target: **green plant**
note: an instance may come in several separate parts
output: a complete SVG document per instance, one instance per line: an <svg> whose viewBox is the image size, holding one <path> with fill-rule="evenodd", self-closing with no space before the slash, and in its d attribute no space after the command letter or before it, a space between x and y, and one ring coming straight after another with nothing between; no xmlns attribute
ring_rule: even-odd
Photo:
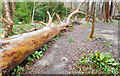
<svg viewBox="0 0 120 76"><path fill-rule="evenodd" d="M81 71L82 70L78 70L78 73L81 74L83 72L90 73L88 74L94 73L99 74L97 73L104 74L102 73L107 74L112 74L110 73L114 74L118 74L119 73L118 68L120 68L119 66L119 62L117 61L120 60L113 57L112 56L110 53L98 53L97 50L94 54L90 53L87 57L87 55L82 55L82 56L78 62L77 60L77 65L75 66L76 70L77 68L81 69L79 68L84 67L86 68ZM92 68L92 72L91 70Z"/></svg>
<svg viewBox="0 0 120 76"><path fill-rule="evenodd" d="M42 51L38 51L40 52L36 51L33 55L34 59L36 57L38 59L43 56Z"/></svg>
<svg viewBox="0 0 120 76"><path fill-rule="evenodd" d="M49 65L47 62L46 66L48 67Z"/></svg>
<svg viewBox="0 0 120 76"><path fill-rule="evenodd" d="M84 44L82 41L81 44Z"/></svg>
<svg viewBox="0 0 120 76"><path fill-rule="evenodd" d="M43 51L48 50L47 45L46 43L43 47Z"/></svg>
<svg viewBox="0 0 120 76"><path fill-rule="evenodd" d="M32 57L29 56L27 59L27 61L33 62L34 61Z"/></svg>
<svg viewBox="0 0 120 76"><path fill-rule="evenodd" d="M71 42L73 39L71 35L69 38L69 42Z"/></svg>
<svg viewBox="0 0 120 76"><path fill-rule="evenodd" d="M22 67L18 65L18 66L13 69L12 75L19 74L26 71L25 70L23 67Z"/></svg>
<svg viewBox="0 0 120 76"><path fill-rule="evenodd" d="M53 37L53 41L56 41L59 37L61 34L60 32L54 39Z"/></svg>

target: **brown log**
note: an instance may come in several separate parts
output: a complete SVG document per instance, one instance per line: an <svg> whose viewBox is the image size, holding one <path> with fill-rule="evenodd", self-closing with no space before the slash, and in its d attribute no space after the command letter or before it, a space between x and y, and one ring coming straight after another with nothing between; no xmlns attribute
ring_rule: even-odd
<svg viewBox="0 0 120 76"><path fill-rule="evenodd" d="M58 34L60 33L60 29L61 31L63 26L64 28L66 24L63 24L61 25L56 26L52 27L54 26L48 27L50 26L45 26L43 29L27 33L26 33L19 35L14 36L9 38L4 39L6 40L1 40L0 43L0 56L2 60L1 62L0 60L0 68L2 68L2 72L5 73L9 73L13 68L19 64L24 60L36 50L37 50L50 40Z"/></svg>
<svg viewBox="0 0 120 76"><path fill-rule="evenodd" d="M69 16L67 22L69 23L64 23L62 22L56 26L57 25L51 25L54 14L53 14L51 18L51 14L50 16L49 12L46 13L48 13L50 18L49 17L49 21L47 25L45 24L46 26L40 30L35 31L27 33L16 35L8 38L2 39L0 41L0 59L1 57L0 66L0 70L1 72L6 74L10 72L10 71L24 60L30 55L40 48L46 43L53 38L58 34L59 34L61 30L66 29L64 28L70 25L69 20L71 16L77 13L82 13L79 11L75 12L74 12ZM58 16L58 20L60 19L59 15L56 16ZM84 14L83 12L82 14Z"/></svg>
<svg viewBox="0 0 120 76"><path fill-rule="evenodd" d="M61 23L63 24L49 26L48 25L43 28L43 29L31 32L18 35L13 36L5 39L1 39L0 42L0 59L1 57L0 65L0 69L1 67L0 71L2 71L2 73L6 73L5 74L10 72L10 71L24 60L35 51L37 50L50 40L58 34L61 33L59 32L69 24L66 23Z"/></svg>

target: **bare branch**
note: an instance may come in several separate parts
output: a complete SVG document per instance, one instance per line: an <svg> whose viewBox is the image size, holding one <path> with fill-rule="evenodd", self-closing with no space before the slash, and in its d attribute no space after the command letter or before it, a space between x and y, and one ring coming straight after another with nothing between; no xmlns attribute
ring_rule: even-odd
<svg viewBox="0 0 120 76"><path fill-rule="evenodd" d="M57 23L61 23L61 19L59 15L57 13L56 15L57 19L59 22Z"/></svg>
<svg viewBox="0 0 120 76"><path fill-rule="evenodd" d="M47 24L41 21L40 21L37 23L44 24L42 25L47 26Z"/></svg>
<svg viewBox="0 0 120 76"><path fill-rule="evenodd" d="M49 21L50 21L51 17L52 18L49 12L47 10L47 13L49 17ZM48 23L49 23L49 22L48 22Z"/></svg>
<svg viewBox="0 0 120 76"><path fill-rule="evenodd" d="M80 6L84 3L82 2L81 2L76 10L77 12L80 8Z"/></svg>
<svg viewBox="0 0 120 76"><path fill-rule="evenodd" d="M49 16L48 26L50 26L52 22L53 16L54 18L55 12L52 16L52 18L49 12L47 10L47 13Z"/></svg>
<svg viewBox="0 0 120 76"><path fill-rule="evenodd" d="M86 13L79 11L75 11L73 12L69 15L67 19L67 22L68 24L70 19L74 14L79 13L85 15L86 15Z"/></svg>

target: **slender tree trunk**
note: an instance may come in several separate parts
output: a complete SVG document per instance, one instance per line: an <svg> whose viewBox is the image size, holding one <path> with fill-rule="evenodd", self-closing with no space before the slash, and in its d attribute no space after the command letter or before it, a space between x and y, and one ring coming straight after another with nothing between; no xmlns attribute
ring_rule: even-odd
<svg viewBox="0 0 120 76"><path fill-rule="evenodd" d="M109 2L105 2L105 21L108 22L110 21L108 21L109 17Z"/></svg>
<svg viewBox="0 0 120 76"><path fill-rule="evenodd" d="M102 13L102 19L104 17L103 13L104 9L104 2L102 5L101 15Z"/></svg>
<svg viewBox="0 0 120 76"><path fill-rule="evenodd" d="M32 21L30 22L34 22L34 18L35 8L35 0L34 2L34 6L32 16Z"/></svg>
<svg viewBox="0 0 120 76"><path fill-rule="evenodd" d="M113 2L111 2L110 11L110 18L112 16L113 8Z"/></svg>
<svg viewBox="0 0 120 76"><path fill-rule="evenodd" d="M92 38L93 38L94 31L95 27L95 12L96 6L96 2L94 2L94 6L93 15L93 20L91 33L89 37Z"/></svg>
<svg viewBox="0 0 120 76"><path fill-rule="evenodd" d="M15 3L15 2L16 1L12 0L12 11L11 9L12 13L12 21L14 21L14 13L16 8ZM12 30L13 26L13 24L10 28L10 33L13 34Z"/></svg>
<svg viewBox="0 0 120 76"><path fill-rule="evenodd" d="M119 14L120 12L120 5L119 7L116 1L117 0L113 0L116 8L117 8L118 12Z"/></svg>
<svg viewBox="0 0 120 76"><path fill-rule="evenodd" d="M87 21L89 13L89 0L88 0L87 4L87 8L86 13L87 14L85 20L86 21Z"/></svg>
<svg viewBox="0 0 120 76"><path fill-rule="evenodd" d="M115 19L116 13L116 8L114 8L114 17L113 15L114 18L112 19Z"/></svg>
<svg viewBox="0 0 120 76"><path fill-rule="evenodd" d="M93 8L94 3L93 1L91 5L90 16L88 18L87 23L90 21L90 17L91 17Z"/></svg>
<svg viewBox="0 0 120 76"><path fill-rule="evenodd" d="M12 19L14 19L14 14L16 7L15 2L16 1L12 0Z"/></svg>
<svg viewBox="0 0 120 76"><path fill-rule="evenodd" d="M73 3L71 1L70 4L72 13L73 11L73 5L72 7Z"/></svg>
<svg viewBox="0 0 120 76"><path fill-rule="evenodd" d="M10 13L9 4L9 0L5 0L3 1L4 7L4 18L2 18L2 20L4 23L4 31L2 36L0 37L4 38L8 37L11 32L13 24L13 21L11 20Z"/></svg>

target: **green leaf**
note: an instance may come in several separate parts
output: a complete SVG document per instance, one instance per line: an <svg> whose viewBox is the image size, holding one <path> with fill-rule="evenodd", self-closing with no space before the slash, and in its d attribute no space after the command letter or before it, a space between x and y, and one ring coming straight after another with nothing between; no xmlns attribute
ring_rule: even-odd
<svg viewBox="0 0 120 76"><path fill-rule="evenodd" d="M16 69L14 67L14 72L16 72Z"/></svg>
<svg viewBox="0 0 120 76"><path fill-rule="evenodd" d="M102 65L105 66L105 63L101 62Z"/></svg>
<svg viewBox="0 0 120 76"><path fill-rule="evenodd" d="M96 50L95 56L98 57L99 57L99 54Z"/></svg>
<svg viewBox="0 0 120 76"><path fill-rule="evenodd" d="M69 42L73 41L72 40L72 36L69 37Z"/></svg>
<svg viewBox="0 0 120 76"><path fill-rule="evenodd" d="M105 56L103 55L105 54L100 54L100 59L103 60Z"/></svg>
<svg viewBox="0 0 120 76"><path fill-rule="evenodd" d="M39 58L38 54L37 56L36 56L38 60Z"/></svg>
<svg viewBox="0 0 120 76"><path fill-rule="evenodd" d="M18 64L17 69L20 69L20 66Z"/></svg>
<svg viewBox="0 0 120 76"><path fill-rule="evenodd" d="M77 72L80 74L82 74L82 72L80 71Z"/></svg>
<svg viewBox="0 0 120 76"><path fill-rule="evenodd" d="M43 51L38 52L41 54L42 52Z"/></svg>
<svg viewBox="0 0 120 76"><path fill-rule="evenodd" d="M106 61L107 62L111 62L115 61L114 58L112 58Z"/></svg>
<svg viewBox="0 0 120 76"><path fill-rule="evenodd" d="M82 41L81 44L84 44Z"/></svg>
<svg viewBox="0 0 120 76"><path fill-rule="evenodd" d="M42 57L44 55L42 54L39 56Z"/></svg>
<svg viewBox="0 0 120 76"><path fill-rule="evenodd" d="M36 56L38 54L40 53L37 51L35 51Z"/></svg>
<svg viewBox="0 0 120 76"><path fill-rule="evenodd" d="M112 63L113 66L115 66L119 65L119 63Z"/></svg>
<svg viewBox="0 0 120 76"><path fill-rule="evenodd" d="M33 58L35 58L35 54L32 54Z"/></svg>
<svg viewBox="0 0 120 76"><path fill-rule="evenodd" d="M22 68L22 72L25 72L25 70L26 69Z"/></svg>

